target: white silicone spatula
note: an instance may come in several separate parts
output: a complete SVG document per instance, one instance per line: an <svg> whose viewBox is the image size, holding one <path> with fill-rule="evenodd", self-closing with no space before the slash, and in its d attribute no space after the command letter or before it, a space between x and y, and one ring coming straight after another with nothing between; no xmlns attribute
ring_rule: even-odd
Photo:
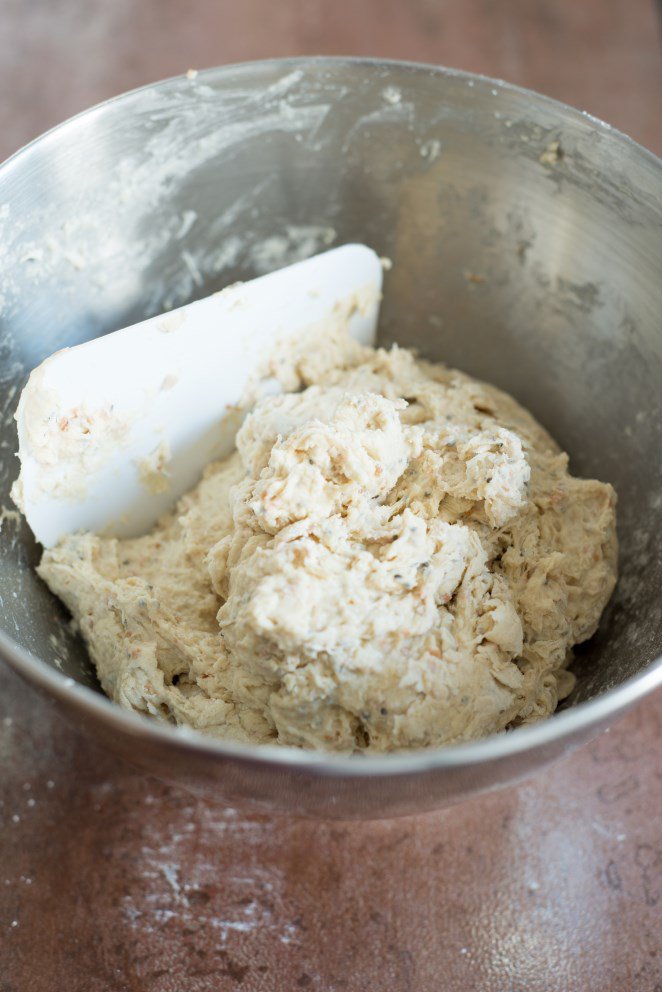
<svg viewBox="0 0 662 992"><path fill-rule="evenodd" d="M14 494L38 540L48 548L67 533L83 529L120 536L134 536L146 531L177 497L194 485L207 461L230 454L240 417L235 406L277 344L304 334L327 333L333 321L345 321L350 334L363 343L374 343L383 270L376 254L363 245L347 245L246 283L234 285L210 297L76 347L57 352L33 371L21 396L16 414L21 472ZM273 391L276 383L264 380L261 391Z"/></svg>

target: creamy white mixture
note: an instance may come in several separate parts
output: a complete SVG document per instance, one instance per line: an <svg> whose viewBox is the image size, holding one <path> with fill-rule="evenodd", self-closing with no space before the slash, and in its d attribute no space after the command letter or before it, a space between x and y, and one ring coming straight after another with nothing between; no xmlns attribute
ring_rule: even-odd
<svg viewBox="0 0 662 992"><path fill-rule="evenodd" d="M247 742L285 744L352 752L434 746L473 739L548 716L572 687L571 646L592 636L616 578L615 494L609 485L568 475L568 459L535 420L508 395L453 370L416 360L409 351L364 349L343 336L293 360L286 393L259 401L238 432L235 455L208 467L201 482L151 534L134 540L105 539L86 533L72 535L44 554L38 572L70 609L86 641L106 693L123 706L218 737Z"/></svg>

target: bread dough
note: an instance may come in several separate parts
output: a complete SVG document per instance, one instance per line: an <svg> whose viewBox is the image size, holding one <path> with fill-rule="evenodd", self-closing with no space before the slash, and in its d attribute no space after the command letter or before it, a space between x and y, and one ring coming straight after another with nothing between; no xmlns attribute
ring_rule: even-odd
<svg viewBox="0 0 662 992"><path fill-rule="evenodd" d="M573 686L567 667L572 646L592 636L616 577L615 494L609 485L568 475L568 459L538 423L508 395L455 371L418 360L406 349L372 350L338 337L313 353L294 356L286 378L290 392L260 400L239 429L234 455L207 468L201 481L149 535L133 540L104 539L88 533L73 534L43 555L38 573L70 609L89 648L105 692L122 706L220 738L354 752L378 752L467 741L548 716Z"/></svg>

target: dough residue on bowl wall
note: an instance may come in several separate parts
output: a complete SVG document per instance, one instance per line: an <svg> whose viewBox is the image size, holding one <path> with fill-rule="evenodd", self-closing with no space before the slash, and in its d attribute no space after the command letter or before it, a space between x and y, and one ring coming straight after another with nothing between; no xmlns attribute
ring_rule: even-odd
<svg viewBox="0 0 662 992"><path fill-rule="evenodd" d="M615 494L610 485L570 476L567 459L544 429L508 395L456 371L423 362L404 349L372 350L337 334L309 353L295 355L287 372L287 392L259 400L238 432L236 453L207 467L202 480L150 534L133 540L106 539L87 533L72 534L44 555L38 573L73 612L108 695L123 706L221 738L337 750L378 752L467 741L548 716L572 687L571 648L593 634L616 579Z"/></svg>

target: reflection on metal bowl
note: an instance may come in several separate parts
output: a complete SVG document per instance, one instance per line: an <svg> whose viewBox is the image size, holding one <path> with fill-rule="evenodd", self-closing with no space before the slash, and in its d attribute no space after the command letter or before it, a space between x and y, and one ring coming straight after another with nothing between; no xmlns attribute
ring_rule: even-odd
<svg viewBox="0 0 662 992"><path fill-rule="evenodd" d="M33 572L40 553L25 525L7 518L0 532L0 655L58 703L65 714L107 747L151 772L232 803L317 816L378 817L430 809L515 780L593 737L628 706L661 683L662 569L658 535L662 524L662 277L662 162L605 124L538 95L487 79L428 66L345 59L269 61L212 70L146 87L82 114L34 142L0 168L0 505L10 506L8 490L17 472L12 414L29 370L50 353L331 246L361 240L393 261L382 309L381 340L415 347L427 357L446 362L508 390L533 413L571 454L573 472L613 482L619 495L621 582L596 636L576 653L577 688L558 714L547 722L468 745L365 760L275 748L257 749L213 742L124 712L102 696L83 646L67 625L65 612Z"/></svg>

